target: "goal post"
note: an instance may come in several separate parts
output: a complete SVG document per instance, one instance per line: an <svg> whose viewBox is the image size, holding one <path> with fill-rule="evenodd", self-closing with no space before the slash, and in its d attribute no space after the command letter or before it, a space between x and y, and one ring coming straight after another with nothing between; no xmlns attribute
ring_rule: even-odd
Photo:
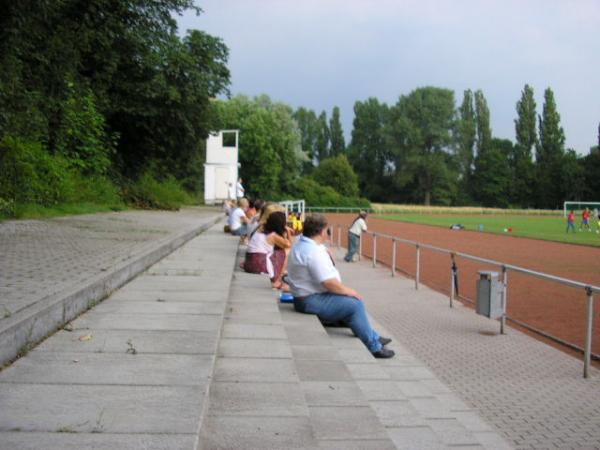
<svg viewBox="0 0 600 450"><path fill-rule="evenodd" d="M567 215L567 211L573 210L576 211L581 211L586 208L588 208L591 210L600 209L600 202L588 201L565 201L563 204L564 216L566 219Z"/></svg>

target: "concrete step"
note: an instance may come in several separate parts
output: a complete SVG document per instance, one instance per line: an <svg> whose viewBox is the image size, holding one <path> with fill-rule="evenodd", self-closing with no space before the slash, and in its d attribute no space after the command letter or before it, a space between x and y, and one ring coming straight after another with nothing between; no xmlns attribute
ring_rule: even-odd
<svg viewBox="0 0 600 450"><path fill-rule="evenodd" d="M346 366L337 347L315 316L296 313L291 305L278 303L278 292L270 289L267 277L243 273L237 264L226 309L222 335L218 351L214 377L210 385L209 408L200 433L200 448L208 450L219 449L343 448L380 449L395 448L385 429ZM347 340L360 346L373 359L359 341L355 338ZM237 259L242 260L243 248Z"/></svg>
<svg viewBox="0 0 600 450"><path fill-rule="evenodd" d="M237 240L222 233L220 225L216 225L177 250L100 304L45 341L41 345L0 373L0 450L27 449L194 449L196 443L214 363L228 290L233 271ZM196 270L193 275L181 275L188 265ZM160 276L160 284L154 284Z"/></svg>

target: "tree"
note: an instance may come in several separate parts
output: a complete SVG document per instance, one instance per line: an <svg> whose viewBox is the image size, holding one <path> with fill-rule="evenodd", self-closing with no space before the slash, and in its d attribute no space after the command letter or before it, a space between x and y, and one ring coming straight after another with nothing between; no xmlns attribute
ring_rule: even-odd
<svg viewBox="0 0 600 450"><path fill-rule="evenodd" d="M300 143L300 132L292 115L292 109L284 104L272 102L268 96L262 96L252 99L242 96L237 96L229 100L217 102L221 123L226 128L240 129L239 147L240 153L241 174L245 181L247 191L257 197L266 198L275 198L281 195L290 193L299 175L301 166L304 161Z"/></svg>
<svg viewBox="0 0 600 450"><path fill-rule="evenodd" d="M535 190L535 170L532 158L532 150L537 141L536 126L536 105L533 88L526 84L522 92L521 99L516 103L516 108L518 116L515 122L516 143L512 160L513 166L512 200L522 207L529 207L534 203L533 199Z"/></svg>
<svg viewBox="0 0 600 450"><path fill-rule="evenodd" d="M316 158L315 154L318 130L318 120L314 111L301 107L294 112L293 116L297 123L301 134L301 145L302 149L307 155L309 160L304 168L304 172L310 172L314 164Z"/></svg>
<svg viewBox="0 0 600 450"><path fill-rule="evenodd" d="M476 170L474 174L474 183L476 186L476 200L486 207L500 207L504 208L509 206L509 198L511 182L511 170L509 164L509 157L513 151L513 145L510 140L493 138L488 149L478 156Z"/></svg>
<svg viewBox="0 0 600 450"><path fill-rule="evenodd" d="M536 147L537 199L537 206L547 208L559 208L563 201L561 190L561 166L565 152L564 147L565 137L563 129L560 125L560 116L557 110L553 92L550 88L546 88L544 95L543 115L539 117L539 141Z"/></svg>
<svg viewBox="0 0 600 450"><path fill-rule="evenodd" d="M474 149L477 131L477 126L475 112L473 104L473 95L471 90L465 90L463 96L463 101L458 111L457 132L457 142L460 174L463 178L468 179L472 170L474 154Z"/></svg>
<svg viewBox="0 0 600 450"><path fill-rule="evenodd" d="M335 157L328 158L319 165L314 171L312 176L319 184L331 187L342 196L351 197L357 197L359 193L358 184L358 178L347 159L346 155L341 154Z"/></svg>
<svg viewBox="0 0 600 450"><path fill-rule="evenodd" d="M359 178L359 184L361 193L368 198L377 201L390 201L391 189L391 177L387 170L392 160L386 140L385 134L389 113L389 108L385 103L381 103L375 98L371 97L364 102L357 101L354 106L354 117L351 143L348 150L348 157Z"/></svg>
<svg viewBox="0 0 600 450"><path fill-rule="evenodd" d="M487 102L482 91L480 90L475 92L475 107L477 130L477 154L480 155L489 149L491 145L492 133L490 125L490 114Z"/></svg>
<svg viewBox="0 0 600 450"><path fill-rule="evenodd" d="M456 178L450 165L449 149L452 142L452 131L454 127L454 91L433 87L425 87L414 90L407 96L402 96L392 109L390 126L388 134L394 155L395 176L398 187L403 188L412 185L413 198L428 205L434 202L447 203L450 199L449 193L455 189L454 182Z"/></svg>
<svg viewBox="0 0 600 450"><path fill-rule="evenodd" d="M333 110L332 116L329 123L330 139L331 146L330 147L330 155L334 157L344 153L345 151L345 141L344 137L341 123L340 118L340 112L339 107L335 106Z"/></svg>
<svg viewBox="0 0 600 450"><path fill-rule="evenodd" d="M320 162L324 160L330 156L330 132L327 123L327 117L325 111L324 111L319 115L317 127L315 155L318 162Z"/></svg>

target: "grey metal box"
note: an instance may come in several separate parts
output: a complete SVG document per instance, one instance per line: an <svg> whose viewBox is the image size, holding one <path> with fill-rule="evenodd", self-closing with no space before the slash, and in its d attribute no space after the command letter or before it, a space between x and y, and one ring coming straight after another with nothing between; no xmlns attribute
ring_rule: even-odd
<svg viewBox="0 0 600 450"><path fill-rule="evenodd" d="M498 273L491 271L479 271L480 278L477 281L477 291L476 312L481 315L494 319L500 318L503 314L502 299L502 284L498 279Z"/></svg>

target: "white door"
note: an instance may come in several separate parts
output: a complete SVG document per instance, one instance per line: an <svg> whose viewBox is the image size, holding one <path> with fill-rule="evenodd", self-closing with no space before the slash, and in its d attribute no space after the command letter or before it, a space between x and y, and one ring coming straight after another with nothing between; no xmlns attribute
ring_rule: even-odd
<svg viewBox="0 0 600 450"><path fill-rule="evenodd" d="M215 171L215 200L224 200L228 198L229 169L230 168L224 167L217 167Z"/></svg>

